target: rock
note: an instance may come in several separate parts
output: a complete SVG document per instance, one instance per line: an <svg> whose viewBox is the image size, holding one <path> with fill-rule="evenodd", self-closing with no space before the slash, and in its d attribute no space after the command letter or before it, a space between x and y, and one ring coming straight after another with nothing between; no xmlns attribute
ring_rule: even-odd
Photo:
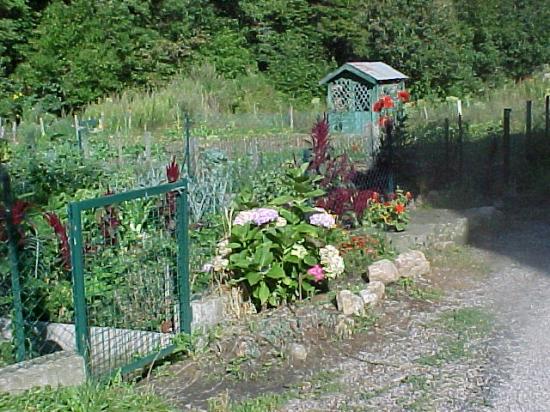
<svg viewBox="0 0 550 412"><path fill-rule="evenodd" d="M429 192L426 199L428 204L432 205L437 204L440 198L440 195L438 191L434 190L433 190Z"/></svg>
<svg viewBox="0 0 550 412"><path fill-rule="evenodd" d="M0 318L0 340L4 340L11 341L13 337L12 334L12 324L10 319L6 318Z"/></svg>
<svg viewBox="0 0 550 412"><path fill-rule="evenodd" d="M381 281L385 285L397 281L399 278L399 273L394 263L386 259L383 259L368 266L368 274L369 282L377 281Z"/></svg>
<svg viewBox="0 0 550 412"><path fill-rule="evenodd" d="M424 254L420 251L412 250L407 252L401 253L395 260L395 265L401 277L410 278L415 278L420 277L427 274L431 272L430 263L426 258Z"/></svg>
<svg viewBox="0 0 550 412"><path fill-rule="evenodd" d="M368 284L367 289L369 292L373 293L377 296L379 300L383 300L385 293L385 286L383 282L377 281L373 281Z"/></svg>
<svg viewBox="0 0 550 412"><path fill-rule="evenodd" d="M292 343L288 345L287 352L288 357L293 361L305 361L307 358L308 352L305 346L301 344L297 343Z"/></svg>
<svg viewBox="0 0 550 412"><path fill-rule="evenodd" d="M355 326L355 320L346 316L340 315L339 319L335 327L335 332L338 338L343 339L350 338L353 334L353 330Z"/></svg>
<svg viewBox="0 0 550 412"><path fill-rule="evenodd" d="M343 312L344 315L351 315L353 314L358 315L364 312L364 304L362 298L354 294L348 290L342 290L336 295L337 305L338 309Z"/></svg>
<svg viewBox="0 0 550 412"><path fill-rule="evenodd" d="M473 208L465 210L464 213L468 220L470 230L473 230L481 228L489 228L496 225L501 222L504 218L504 213L493 206L485 206L483 207Z"/></svg>
<svg viewBox="0 0 550 412"><path fill-rule="evenodd" d="M250 357L255 358L260 355L260 351L255 342L250 340L246 340L238 340L235 344L232 350L233 356L239 358Z"/></svg>
<svg viewBox="0 0 550 412"><path fill-rule="evenodd" d="M191 329L193 330L203 330L213 326L221 322L226 319L225 312L226 297L211 296L197 301L191 301L192 318Z"/></svg>
<svg viewBox="0 0 550 412"><path fill-rule="evenodd" d="M368 290L369 289L364 289L359 292L359 294L362 300L363 300L364 306L373 306L379 302L380 300L377 294Z"/></svg>
<svg viewBox="0 0 550 412"><path fill-rule="evenodd" d="M436 250L440 251L456 248L457 246L456 242L452 241L439 241L441 242L436 242L433 244L433 248Z"/></svg>

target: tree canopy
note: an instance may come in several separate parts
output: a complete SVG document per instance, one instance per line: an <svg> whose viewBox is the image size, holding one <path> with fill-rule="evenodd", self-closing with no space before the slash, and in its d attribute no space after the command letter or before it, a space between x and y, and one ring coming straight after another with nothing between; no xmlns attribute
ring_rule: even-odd
<svg viewBox="0 0 550 412"><path fill-rule="evenodd" d="M73 110L99 97L131 87L148 87L162 84L177 73L205 63L214 65L218 73L233 79L251 73L263 75L280 91L293 99L305 102L320 94L318 82L329 69L350 60L384 61L410 76L412 89L417 96L471 93L507 78L519 79L550 61L550 9L544 0L378 0L234 0L0 0L0 94L0 115L6 115L39 104L43 109L56 113Z"/></svg>

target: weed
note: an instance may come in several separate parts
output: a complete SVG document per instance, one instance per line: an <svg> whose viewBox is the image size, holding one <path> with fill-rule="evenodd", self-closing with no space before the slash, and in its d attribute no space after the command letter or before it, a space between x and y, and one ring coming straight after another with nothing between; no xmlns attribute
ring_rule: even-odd
<svg viewBox="0 0 550 412"><path fill-rule="evenodd" d="M233 402L230 400L229 393L227 391L221 395L208 401L208 412L273 412L277 410L289 399L291 392L284 392L279 394L275 393L269 393L261 395L257 397L238 402Z"/></svg>
<svg viewBox="0 0 550 412"><path fill-rule="evenodd" d="M17 395L0 394L0 411L31 411L36 412L45 411L103 411L107 410L114 411L143 411L168 412L174 410L153 394L146 392L137 392L131 384L114 383L109 385L86 385L56 389L48 387L30 390Z"/></svg>
<svg viewBox="0 0 550 412"><path fill-rule="evenodd" d="M493 319L488 313L479 308L462 308L444 313L436 322L443 330L453 335L443 338L439 343L439 349L435 354L419 357L416 361L422 365L431 366L440 366L445 363L455 361L468 356L468 345L471 340L476 338L480 338L489 334L492 328Z"/></svg>

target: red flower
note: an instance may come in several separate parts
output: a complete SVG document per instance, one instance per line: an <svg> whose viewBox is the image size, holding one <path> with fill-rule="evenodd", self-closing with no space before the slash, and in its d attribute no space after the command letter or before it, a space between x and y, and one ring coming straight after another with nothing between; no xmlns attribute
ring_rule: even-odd
<svg viewBox="0 0 550 412"><path fill-rule="evenodd" d="M371 199L375 202L379 202L380 200L380 194L377 192L373 192L371 196Z"/></svg>
<svg viewBox="0 0 550 412"><path fill-rule="evenodd" d="M398 92L398 96L399 100L403 103L407 103L410 99L410 93L406 90L402 90Z"/></svg>
<svg viewBox="0 0 550 412"><path fill-rule="evenodd" d="M54 213L46 212L48 213L44 213L44 217L48 223L54 230L55 233L58 238L61 257L62 263L66 270L71 270L70 259L70 251L69 242L65 226L62 223L59 217Z"/></svg>
<svg viewBox="0 0 550 412"><path fill-rule="evenodd" d="M166 172L167 178L169 183L173 183L177 181L179 179L180 175L180 170L178 165L175 159L175 157L173 157L171 162L170 164L166 166Z"/></svg>
<svg viewBox="0 0 550 412"><path fill-rule="evenodd" d="M380 99L374 103L372 110L375 112L380 112L383 108L383 101Z"/></svg>
<svg viewBox="0 0 550 412"><path fill-rule="evenodd" d="M391 96L387 95L385 96L383 96L382 100L384 109L389 109L394 107L394 102Z"/></svg>
<svg viewBox="0 0 550 412"><path fill-rule="evenodd" d="M406 207L404 206L406 205L400 204L398 203L395 207L394 209L397 214L401 214L401 213L405 212Z"/></svg>

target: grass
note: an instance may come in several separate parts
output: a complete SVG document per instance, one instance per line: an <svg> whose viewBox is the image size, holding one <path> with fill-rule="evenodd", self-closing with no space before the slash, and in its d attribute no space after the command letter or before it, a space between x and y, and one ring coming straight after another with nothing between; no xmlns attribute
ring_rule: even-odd
<svg viewBox="0 0 550 412"><path fill-rule="evenodd" d="M443 314L436 320L435 324L449 335L439 341L439 350L434 354L420 357L416 361L420 364L428 366L440 366L446 363L455 361L468 356L469 352L468 346L472 340L481 338L488 335L491 331L493 327L493 319L491 315L481 308L473 307L449 311Z"/></svg>
<svg viewBox="0 0 550 412"><path fill-rule="evenodd" d="M284 392L279 394L275 393L269 393L253 398L242 401L234 402L230 400L229 393L226 392L219 396L208 400L208 412L275 412L290 398L290 392Z"/></svg>
<svg viewBox="0 0 550 412"><path fill-rule="evenodd" d="M444 294L442 290L437 288L420 286L411 278L401 278L397 283L386 287L386 295L391 298L396 298L403 293L416 300L432 302L441 300Z"/></svg>
<svg viewBox="0 0 550 412"><path fill-rule="evenodd" d="M138 392L131 384L119 383L103 386L89 384L75 387L59 388L47 388L33 389L17 395L0 394L0 411L27 412L81 412L118 411L169 412L176 411L159 398L151 393L147 392Z"/></svg>

